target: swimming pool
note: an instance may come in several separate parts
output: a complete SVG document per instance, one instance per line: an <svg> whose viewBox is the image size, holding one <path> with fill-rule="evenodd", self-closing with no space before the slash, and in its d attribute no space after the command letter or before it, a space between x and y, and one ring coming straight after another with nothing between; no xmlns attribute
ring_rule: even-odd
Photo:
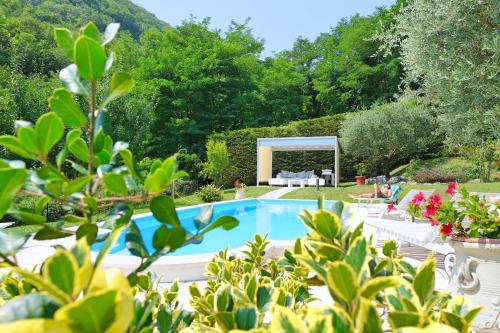
<svg viewBox="0 0 500 333"><path fill-rule="evenodd" d="M286 200L280 199L272 200L247 199L243 200L218 203L214 204L214 219L223 215L230 215L236 217L240 223L236 228L228 231L218 228L206 234L201 244L191 244L178 249L174 252L167 255L167 257L213 253L226 248L233 249L242 247L245 241L253 239L253 235L257 233L263 235L267 234L269 240L294 240L305 235L308 231L296 215L304 209L313 212L317 210L317 202L313 200ZM134 218L139 228L150 253L154 252L152 245L153 234L160 223L151 214ZM194 232L195 228L193 220L200 210L200 206L179 208L177 212L182 225L186 230ZM125 245L125 235L122 234L116 244L111 250L110 254L131 256ZM93 251L99 250L100 244L93 245ZM332 202L326 202L327 208L332 205Z"/></svg>

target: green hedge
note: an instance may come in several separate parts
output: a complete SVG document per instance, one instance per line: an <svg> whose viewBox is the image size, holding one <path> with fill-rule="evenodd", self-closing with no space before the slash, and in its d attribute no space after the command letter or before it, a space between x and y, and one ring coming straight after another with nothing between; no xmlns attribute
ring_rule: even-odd
<svg viewBox="0 0 500 333"><path fill-rule="evenodd" d="M231 175L230 179L239 179L248 184L256 184L256 146L258 138L271 137L318 136L334 136L338 135L344 116L340 113L339 115L329 116L307 120L292 122L284 126L274 127L251 128L212 134L209 139L226 141L227 146L230 156L230 161L231 167L227 172ZM333 160L333 155L331 151L311 151L307 152L273 152L273 175L283 169L289 170L295 172L303 170L314 170L317 175L320 175L321 169L328 168L332 168ZM353 177L353 172L352 163L341 155L340 160L342 172L342 177Z"/></svg>

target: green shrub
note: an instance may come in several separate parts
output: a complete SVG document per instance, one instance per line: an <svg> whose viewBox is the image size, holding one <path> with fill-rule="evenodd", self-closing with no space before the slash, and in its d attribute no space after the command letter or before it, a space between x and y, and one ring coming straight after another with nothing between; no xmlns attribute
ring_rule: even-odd
<svg viewBox="0 0 500 333"><path fill-rule="evenodd" d="M219 186L223 186L228 184L230 179L228 173L230 164L229 159L229 155L226 144L225 140L209 140L206 145L207 151L207 161L202 164L202 169L200 173L204 177L213 180L215 184Z"/></svg>
<svg viewBox="0 0 500 333"><path fill-rule="evenodd" d="M213 184L209 184L202 187L200 189L197 193L198 197L203 201L208 203L209 202L223 201L223 192L220 188Z"/></svg>
<svg viewBox="0 0 500 333"><path fill-rule="evenodd" d="M456 180L464 182L474 179L479 178L480 172L477 166L472 162L462 158L454 158L442 157L440 158L425 160L419 160L417 159L411 160L405 170L405 175L408 179L420 182L443 182Z"/></svg>
<svg viewBox="0 0 500 333"><path fill-rule="evenodd" d="M435 120L425 106L414 100L406 100L377 106L370 110L349 114L343 124L341 131L341 143L346 153L355 156L359 160L367 165L368 169L388 176L391 169L410 159L426 153L436 142L434 134Z"/></svg>
<svg viewBox="0 0 500 333"><path fill-rule="evenodd" d="M231 168L227 173L230 180L238 179L247 184L256 184L256 152L257 138L273 137L316 136L337 136L345 115L336 115L300 121L291 122L285 126L253 128L244 129L213 134L211 140L224 140L227 146ZM332 168L333 162L332 151L310 151L306 152L273 152L273 175L282 170L298 171L305 170L314 170L318 176L322 169ZM341 168L343 177L354 177L353 164L341 154Z"/></svg>

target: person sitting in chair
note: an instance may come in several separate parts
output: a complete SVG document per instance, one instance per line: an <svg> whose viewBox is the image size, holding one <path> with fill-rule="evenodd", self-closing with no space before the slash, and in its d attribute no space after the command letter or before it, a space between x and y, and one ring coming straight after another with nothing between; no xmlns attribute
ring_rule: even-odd
<svg viewBox="0 0 500 333"><path fill-rule="evenodd" d="M349 197L354 198L390 198L392 194L391 189L391 185L387 183L383 185L382 189L381 190L379 186L376 182L374 185L374 189L373 193L365 193L354 195L349 193Z"/></svg>

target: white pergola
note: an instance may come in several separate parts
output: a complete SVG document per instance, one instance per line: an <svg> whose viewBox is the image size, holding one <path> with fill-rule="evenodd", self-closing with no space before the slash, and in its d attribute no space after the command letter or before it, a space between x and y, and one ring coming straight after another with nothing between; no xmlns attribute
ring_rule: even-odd
<svg viewBox="0 0 500 333"><path fill-rule="evenodd" d="M340 169L339 165L340 151L337 136L323 136L321 137L292 137L270 138L257 138L257 185L258 187L260 182L267 182L272 176L272 157L273 151L332 151L334 180L335 187L337 187L339 183L339 173Z"/></svg>

